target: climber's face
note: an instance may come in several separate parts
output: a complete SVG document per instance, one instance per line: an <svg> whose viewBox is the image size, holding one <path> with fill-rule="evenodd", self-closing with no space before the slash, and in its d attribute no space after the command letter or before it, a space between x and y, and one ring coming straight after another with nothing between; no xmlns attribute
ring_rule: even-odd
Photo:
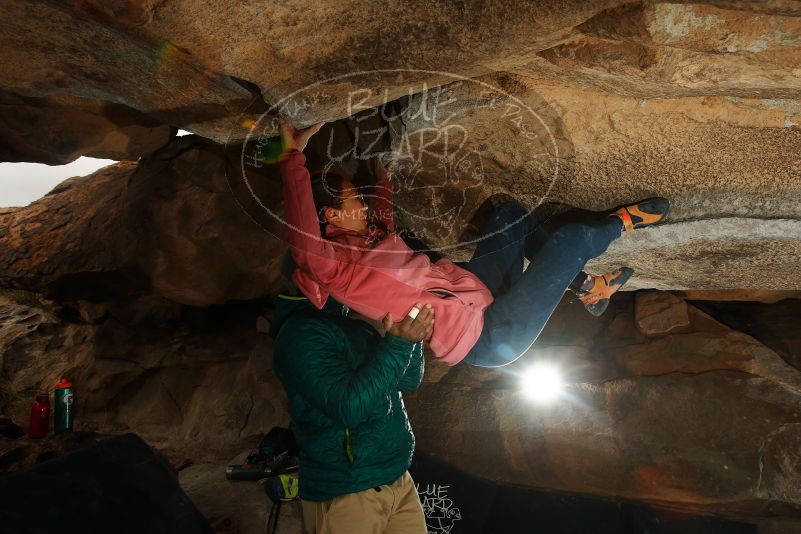
<svg viewBox="0 0 801 534"><path fill-rule="evenodd" d="M340 204L339 208L326 207L325 215L328 222L336 226L362 234L368 233L368 207L359 191L349 180L345 179L342 183L342 189L339 196Z"/></svg>

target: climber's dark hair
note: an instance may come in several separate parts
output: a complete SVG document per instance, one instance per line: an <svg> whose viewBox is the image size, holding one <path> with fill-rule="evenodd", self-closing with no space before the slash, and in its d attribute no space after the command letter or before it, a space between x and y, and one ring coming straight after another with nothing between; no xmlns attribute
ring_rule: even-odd
<svg viewBox="0 0 801 534"><path fill-rule="evenodd" d="M339 209L342 205L341 194L344 188L343 184L345 177L335 172L327 171L319 171L311 175L312 193L316 210L320 224L325 224L324 209L328 207Z"/></svg>

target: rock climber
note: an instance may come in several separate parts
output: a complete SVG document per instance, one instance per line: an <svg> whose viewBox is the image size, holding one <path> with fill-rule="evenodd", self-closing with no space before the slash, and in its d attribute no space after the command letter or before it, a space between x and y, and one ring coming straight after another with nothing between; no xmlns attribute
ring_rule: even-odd
<svg viewBox="0 0 801 534"><path fill-rule="evenodd" d="M475 366L498 367L514 362L533 345L567 288L576 293L590 312L597 316L605 310L610 298L633 274L631 267L597 276L582 271L587 261L602 254L622 233L663 222L670 206L666 198L654 197L606 212L569 212L542 222L514 201L499 206L488 223L470 261L462 267L445 258L432 262L426 254L414 252L395 232L392 204L392 185L386 170L376 159L376 172L379 178L371 209L348 178L330 172L313 180L305 165L304 149L310 137L320 129L322 123L299 131L283 120L279 123L285 150L280 162L286 222L292 254L297 265L293 278L298 288L320 309L330 296L372 320L381 320L388 311L396 320L416 311L416 303L431 305L438 319L428 342L435 356L451 366L463 360ZM531 262L524 272L524 258Z"/></svg>

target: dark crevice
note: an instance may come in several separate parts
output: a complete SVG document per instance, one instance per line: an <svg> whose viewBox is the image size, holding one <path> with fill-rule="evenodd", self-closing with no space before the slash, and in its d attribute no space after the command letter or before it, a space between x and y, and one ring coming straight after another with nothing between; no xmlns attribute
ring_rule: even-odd
<svg viewBox="0 0 801 534"><path fill-rule="evenodd" d="M148 292L151 286L149 278L136 268L124 268L115 271L70 273L63 275L52 282L46 287L45 294L48 299L63 301L66 300L81 299L93 302L102 302L131 296Z"/></svg>
<svg viewBox="0 0 801 534"><path fill-rule="evenodd" d="M268 103L264 101L260 87L256 83L230 75L226 75L227 78L239 85L251 93L253 99L249 105L244 110L243 108L242 113L248 113L261 114L266 112L272 108Z"/></svg>
<svg viewBox="0 0 801 534"><path fill-rule="evenodd" d="M158 376L161 384L167 396L170 400L178 412L183 419L183 410L180 404L170 390L165 381L164 377L164 373L160 373Z"/></svg>
<svg viewBox="0 0 801 534"><path fill-rule="evenodd" d="M255 405L252 393L248 395L249 399L250 405L245 415L243 423L239 429L238 434L241 436L244 431L247 427L252 413Z"/></svg>
<svg viewBox="0 0 801 534"><path fill-rule="evenodd" d="M801 299L786 299L772 304L737 301L724 302L718 301L691 301L691 304L731 329L747 334L777 353L790 365L801 371L801 331L798 327L798 319L801 315Z"/></svg>

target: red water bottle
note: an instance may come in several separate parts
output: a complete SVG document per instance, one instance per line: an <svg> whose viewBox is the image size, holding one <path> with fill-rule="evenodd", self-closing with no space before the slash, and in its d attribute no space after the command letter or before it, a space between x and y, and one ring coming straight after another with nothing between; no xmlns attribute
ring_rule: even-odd
<svg viewBox="0 0 801 534"><path fill-rule="evenodd" d="M50 412L49 394L45 392L37 393L36 400L32 405L30 419L28 437L34 439L42 438L46 436L49 428Z"/></svg>

